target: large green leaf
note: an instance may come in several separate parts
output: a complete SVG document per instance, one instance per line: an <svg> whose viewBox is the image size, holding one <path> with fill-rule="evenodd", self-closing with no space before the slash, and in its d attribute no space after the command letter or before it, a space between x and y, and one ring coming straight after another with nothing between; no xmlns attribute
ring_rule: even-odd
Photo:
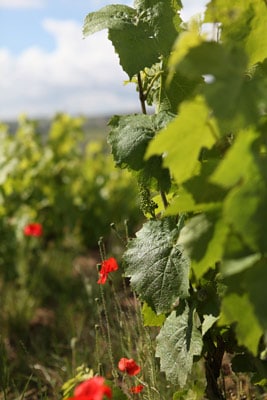
<svg viewBox="0 0 267 400"><path fill-rule="evenodd" d="M246 130L240 131L233 145L215 171L211 178L212 182L227 187L232 187L232 189L225 198L223 209L223 213L226 223L232 226L235 232L238 232L244 243L254 252L264 252L267 250L266 221L267 215L266 206L267 196L266 181L267 183L266 168L266 156L259 138L259 133L251 128ZM250 255L250 253L242 255L245 256Z"/></svg>
<svg viewBox="0 0 267 400"><path fill-rule="evenodd" d="M241 49L229 49L225 47L220 43L210 41L208 42L201 42L196 46L190 47L182 60L178 52L179 57L175 57L175 52L172 56L173 62L170 66L176 68L187 76L192 78L196 78L200 75L210 75L214 77L218 80L235 78L239 77L240 82L240 75L246 71L247 63L247 57ZM179 46L176 50L180 52Z"/></svg>
<svg viewBox="0 0 267 400"><path fill-rule="evenodd" d="M215 121L210 116L210 112L202 97L197 97L196 99L182 103L179 114L174 121L169 124L166 129L162 130L150 143L146 154L146 158L156 154L164 154L164 166L170 168L174 177L179 184L194 176L199 165L198 158L201 150L204 146L208 148L212 147L216 139L218 133Z"/></svg>
<svg viewBox="0 0 267 400"><path fill-rule="evenodd" d="M214 211L209 213L199 215L192 218L185 226L182 230L179 238L179 242L184 247L186 252L192 261L192 266L197 278L200 278L210 268L214 268L215 264L223 259L224 247L227 237L228 227L218 211Z"/></svg>
<svg viewBox="0 0 267 400"><path fill-rule="evenodd" d="M228 77L221 80L216 80L212 83L206 85L204 91L205 96L209 105L217 118L223 121L231 121L227 128L235 130L246 126L252 123L256 123L259 119L261 114L261 103L260 105L261 87L257 80L252 77L244 76L243 74L240 76L236 75L228 75Z"/></svg>
<svg viewBox="0 0 267 400"><path fill-rule="evenodd" d="M267 6L265 2L260 0L254 1L250 3L252 3L254 8L254 14L252 19L250 22L250 30L248 35L245 41L245 46L247 53L249 57L250 64L255 64L262 61L267 58L267 42L266 37L267 15Z"/></svg>
<svg viewBox="0 0 267 400"><path fill-rule="evenodd" d="M179 232L174 219L169 217L159 221L152 220L145 223L142 229L136 233L136 237L129 242L128 247L124 255L124 261L126 265L126 276L131 277L131 286L140 296L157 314L169 312L173 304L179 297L184 298L188 296L189 280L189 260L183 255L181 246L177 245L177 240Z"/></svg>
<svg viewBox="0 0 267 400"><path fill-rule="evenodd" d="M170 113L164 112L156 115L146 115L142 114L138 115L113 116L109 123L111 130L109 134L108 141L111 146L116 165L122 167L129 167L134 170L139 170L145 166L144 155L149 142L154 137L156 133L171 121L173 117Z"/></svg>
<svg viewBox="0 0 267 400"><path fill-rule="evenodd" d="M105 29L116 29L120 30L127 29L127 26L132 25L136 17L136 10L128 6L124 5L114 4L116 5L108 5L95 12L89 13L86 17L84 23L83 29L83 33L85 36L90 35L98 31Z"/></svg>
<svg viewBox="0 0 267 400"><path fill-rule="evenodd" d="M238 135L235 139L233 144L226 154L222 161L219 163L218 167L212 175L210 181L216 184L229 188L243 181L248 179L248 175L255 173L254 157L252 152L252 148L253 144L260 134L251 128L246 130L240 131Z"/></svg>
<svg viewBox="0 0 267 400"><path fill-rule="evenodd" d="M130 167L131 169L138 170L142 168L144 164L143 160L146 149L149 142L154 136L156 131L153 122L152 116L144 115L139 115L113 116L109 123L111 130L109 134L108 141L111 146L114 159L117 166L124 167Z"/></svg>
<svg viewBox="0 0 267 400"><path fill-rule="evenodd" d="M168 62L169 70L170 74L169 75L169 80L172 80L175 68L181 61L186 56L190 49L196 47L203 42L204 39L200 36L199 31L199 23L194 22L189 25L188 29L180 34L176 41L174 45L173 50L170 55Z"/></svg>
<svg viewBox="0 0 267 400"><path fill-rule="evenodd" d="M249 299L247 294L243 293L242 295L235 293L230 293L223 298L222 304L222 308L221 317L219 323L223 325L235 323L236 327L237 339L240 345L246 346L253 354L257 355L258 344L261 337L263 333L263 331L256 316L255 315L253 305Z"/></svg>
<svg viewBox="0 0 267 400"><path fill-rule="evenodd" d="M165 96L168 100L169 108L172 112L176 114L179 106L183 101L188 99L193 96L198 86L203 83L203 79L201 77L190 79L186 75L182 74L177 71L172 74L171 82L166 82L167 78L164 73L162 80L162 87L161 89L162 97Z"/></svg>
<svg viewBox="0 0 267 400"><path fill-rule="evenodd" d="M221 271L223 276L228 276L239 273L253 266L256 262L260 260L262 254L258 253L253 253L255 254L250 254L246 256L238 258L232 259L228 259L224 260L221 267Z"/></svg>
<svg viewBox="0 0 267 400"><path fill-rule="evenodd" d="M255 263L255 266L245 271L244 275L244 279L246 287L250 300L253 305L254 312L258 319L262 327L265 332L267 331L267 324L266 301L266 293L267 271L267 260L263 257L259 262Z"/></svg>
<svg viewBox="0 0 267 400"><path fill-rule="evenodd" d="M164 1L140 1L135 3L136 9L121 5L113 5L107 6L96 12L88 14L85 20L84 27L84 34L87 35L106 28L109 30L109 38L119 56L121 66L128 75L131 78L146 67L150 67L158 61L160 57L168 55L176 38L181 20L177 12L180 7L178 2L172 0Z"/></svg>
<svg viewBox="0 0 267 400"><path fill-rule="evenodd" d="M258 350L259 340L267 329L266 298L267 266L266 258L257 259L256 256L254 265L249 265L247 269L244 268L240 273L224 278L227 285L227 292L222 301L222 312L220 320L220 324L235 324L235 327L239 344L246 346L252 353L256 355Z"/></svg>
<svg viewBox="0 0 267 400"><path fill-rule="evenodd" d="M266 206L267 202L267 191L266 182L257 176L249 181L235 188L230 192L225 201L223 214L226 221L229 224L238 232L246 245L250 247L252 251L265 253L267 250L267 239L266 230L267 210Z"/></svg>
<svg viewBox="0 0 267 400"><path fill-rule="evenodd" d="M248 58L244 48L240 47L230 47L220 43L210 41L201 43L197 46L190 48L182 60L178 57L179 62L171 65L172 70L174 69L191 79L203 76L209 76L202 90L209 106L213 111L216 117L222 121L231 121L231 125L228 129L235 129L246 126L249 123L258 121L261 113L261 102L262 92L261 85L253 74L247 74L248 62ZM172 57L175 63L175 51ZM223 125L221 129L225 129Z"/></svg>
<svg viewBox="0 0 267 400"><path fill-rule="evenodd" d="M174 42L177 36L182 21L179 15L179 11L181 8L181 2L176 0L142 0L135 3L141 20L148 24L152 29L154 38L158 48L161 55L168 56L172 48Z"/></svg>
<svg viewBox="0 0 267 400"><path fill-rule="evenodd" d="M186 212L204 212L221 208L223 199L224 199L226 192L222 187L217 184L210 182L210 177L218 164L220 160L206 159L201 162L201 167L197 174L181 185L179 187L176 195L171 202L164 215L175 215ZM204 186L206 190L203 190Z"/></svg>
<svg viewBox="0 0 267 400"><path fill-rule="evenodd" d="M197 324L197 317L195 310L191 309L186 305L184 312L180 315L176 315L176 311L173 311L166 320L157 338L156 357L160 357L160 362L161 370L165 372L168 380L174 384L185 385L188 375L191 371L193 363L194 356L200 356L202 349L202 336Z"/></svg>
<svg viewBox="0 0 267 400"><path fill-rule="evenodd" d="M261 62L267 57L266 26L267 24L267 10L266 3L261 0L244 0L240 1L222 0L212 0L208 5L205 18L206 22L220 22L223 24L222 29L222 40L228 42L237 44L245 48L251 65Z"/></svg>

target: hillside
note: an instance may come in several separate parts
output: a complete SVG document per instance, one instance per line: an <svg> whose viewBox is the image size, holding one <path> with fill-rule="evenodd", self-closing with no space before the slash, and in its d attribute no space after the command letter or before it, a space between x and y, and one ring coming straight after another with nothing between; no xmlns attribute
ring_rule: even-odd
<svg viewBox="0 0 267 400"><path fill-rule="evenodd" d="M111 116L100 116L98 117L89 117L85 119L84 128L85 131L88 135L90 139L98 139L103 137L107 134L108 130L107 124ZM42 135L46 135L49 129L51 123L51 119L47 118L42 118L40 119L36 119L38 126L38 132ZM9 126L10 133L14 133L18 126L18 121L13 120L9 121L1 121Z"/></svg>

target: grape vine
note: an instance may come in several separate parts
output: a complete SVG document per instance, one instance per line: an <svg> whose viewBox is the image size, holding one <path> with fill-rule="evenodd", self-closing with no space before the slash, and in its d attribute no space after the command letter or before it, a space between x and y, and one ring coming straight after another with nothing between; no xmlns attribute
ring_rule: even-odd
<svg viewBox="0 0 267 400"><path fill-rule="evenodd" d="M143 191L143 205L147 221L129 242L124 255L125 273L131 280L131 285L144 305L144 319L148 305L151 313L164 316L157 340L156 356L160 358L161 369L172 383L182 387L186 384L194 362L204 359L207 379L206 396L210 399L224 398L218 383L223 355L227 352L233 355L232 367L237 371L248 370L253 373L254 382L265 387L267 383L267 319L265 293L267 280L267 236L266 232L267 210L267 36L267 6L264 0L234 1L212 0L207 4L204 19L185 24L180 17L181 4L180 0L135 0L134 7L123 5L110 5L87 15L84 25L84 36L108 28L108 36L130 81L137 85L142 113L124 116L114 116L110 123L109 141L116 166L133 170ZM203 23L213 24L219 32L215 40L202 32ZM151 115L146 114L146 103L154 105L155 113Z"/></svg>

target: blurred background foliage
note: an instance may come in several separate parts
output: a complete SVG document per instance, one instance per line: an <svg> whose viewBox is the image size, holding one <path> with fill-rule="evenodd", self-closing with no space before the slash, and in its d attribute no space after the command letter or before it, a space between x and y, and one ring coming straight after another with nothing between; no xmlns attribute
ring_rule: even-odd
<svg viewBox="0 0 267 400"><path fill-rule="evenodd" d="M85 119L58 113L53 120L47 132L40 131L37 122L21 116L15 131L10 132L8 125L0 125L0 271L0 376L0 398L17 398L23 391L30 393L29 398L35 398L31 390L35 387L37 398L53 397L54 390L58 390L65 379L72 376L74 368L86 361L90 367L96 367L99 362L91 348L95 345L95 326L99 312L95 299L99 294L96 264L101 261L98 248L98 241L101 236L108 253L119 258L124 245L110 226L112 222L124 238L128 230L133 233L142 218L138 205L138 188L126 170L116 169L103 133L98 136L88 130ZM25 237L22 229L31 222L37 222L43 225L43 235L39 237Z"/></svg>
<svg viewBox="0 0 267 400"><path fill-rule="evenodd" d="M87 248L95 247L100 236L108 234L110 222L121 223L125 218L129 219L130 224L136 224L140 216L137 204L137 187L128 173L115 168L114 164L104 140L88 141L89 134L83 130L84 119L80 118L73 118L68 115L60 114L55 117L46 136L38 133L38 124L24 117L20 119L17 131L12 135L8 132L8 128L4 124L0 128L0 138L1 142L0 155L0 214L1 222L8 235L13 231L18 241L24 225L34 220L42 224L44 229L44 246L51 242L65 244L70 243Z"/></svg>

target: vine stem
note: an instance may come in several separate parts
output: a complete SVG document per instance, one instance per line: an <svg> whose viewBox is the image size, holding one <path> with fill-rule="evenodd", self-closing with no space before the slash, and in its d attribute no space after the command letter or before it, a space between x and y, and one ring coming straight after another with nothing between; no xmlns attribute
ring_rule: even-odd
<svg viewBox="0 0 267 400"><path fill-rule="evenodd" d="M146 91L145 96L145 98L146 100L148 96L150 91L152 88L154 83L163 73L163 71L159 71L152 79Z"/></svg>
<svg viewBox="0 0 267 400"><path fill-rule="evenodd" d="M139 93L139 97L141 105L142 112L143 114L147 114L145 101L146 99L146 97L144 93L142 83L140 71L137 75L138 83Z"/></svg>
<svg viewBox="0 0 267 400"><path fill-rule="evenodd" d="M167 198L165 192L161 190L160 193L161 197L164 207L165 211L168 206L168 203Z"/></svg>

